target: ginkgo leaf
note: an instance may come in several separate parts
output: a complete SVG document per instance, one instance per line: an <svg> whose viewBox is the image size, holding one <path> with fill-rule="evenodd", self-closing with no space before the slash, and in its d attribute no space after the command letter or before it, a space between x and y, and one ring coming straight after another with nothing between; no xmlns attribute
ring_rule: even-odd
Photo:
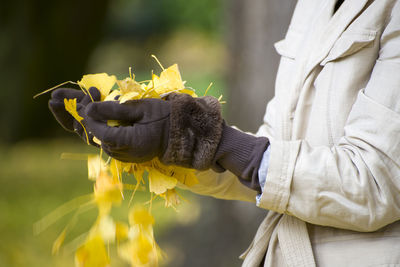
<svg viewBox="0 0 400 267"><path fill-rule="evenodd" d="M100 91L101 95L101 100L103 100L107 96L114 85L116 81L116 76L112 75L111 76L106 73L100 73L96 74L92 74L84 75L82 79L78 81L78 85L85 89L86 89L87 93L90 87L95 87Z"/></svg>
<svg viewBox="0 0 400 267"><path fill-rule="evenodd" d="M129 228L128 225L122 222L116 222L115 225L115 237L117 241L121 241L127 239L128 237Z"/></svg>
<svg viewBox="0 0 400 267"><path fill-rule="evenodd" d="M72 99L66 99L65 97L64 102L64 104L66 111L70 113L74 118L75 119L79 122L81 122L84 118L79 115L77 111L77 100L76 98Z"/></svg>
<svg viewBox="0 0 400 267"><path fill-rule="evenodd" d="M177 64L175 64L162 71L159 78L155 84L154 85L155 89L157 93L162 94L171 91L177 90L184 89L184 83L182 80Z"/></svg>
<svg viewBox="0 0 400 267"><path fill-rule="evenodd" d="M182 168L178 168L175 172L173 176L174 177L180 182L185 185L189 187L193 186L199 183L194 170L190 169Z"/></svg>
<svg viewBox="0 0 400 267"><path fill-rule="evenodd" d="M197 97L197 95L193 90L187 89L183 89L179 91L179 93L183 93L188 94L193 97Z"/></svg>
<svg viewBox="0 0 400 267"><path fill-rule="evenodd" d="M107 216L103 216L100 220L99 225L99 231L104 241L113 242L115 242L114 241L116 237L116 225L113 220L108 214Z"/></svg>
<svg viewBox="0 0 400 267"><path fill-rule="evenodd" d="M149 176L148 174L149 180L149 191L154 193L158 195L164 193L167 189L171 189L175 187L177 183L177 179L174 178L166 175L155 169L150 169L149 171L148 169Z"/></svg>
<svg viewBox="0 0 400 267"><path fill-rule="evenodd" d="M134 79L128 77L128 78L122 80L118 80L117 83L117 84L119 87L120 93L124 95L132 92L136 92L140 94L143 90L142 85L134 80Z"/></svg>
<svg viewBox="0 0 400 267"><path fill-rule="evenodd" d="M72 99L68 99L64 98L64 104L66 111L70 113L74 118L76 120L80 123L85 133L87 144L89 144L89 140L87 132L85 127L82 122L82 121L84 118L79 115L77 111L77 100L76 98Z"/></svg>
<svg viewBox="0 0 400 267"><path fill-rule="evenodd" d="M120 104L127 102L125 101L140 99L141 95L142 94L136 91L131 91L133 92L129 92L121 96L119 100L120 102Z"/></svg>
<svg viewBox="0 0 400 267"><path fill-rule="evenodd" d="M165 207L176 207L180 202L179 197L175 189L168 189L165 193L161 195L165 200Z"/></svg>
<svg viewBox="0 0 400 267"><path fill-rule="evenodd" d="M114 183L122 182L122 173L123 171L122 162L113 158L112 158L110 162L109 168L112 175L112 176Z"/></svg>
<svg viewBox="0 0 400 267"><path fill-rule="evenodd" d="M52 249L52 253L53 255L58 253L58 252L60 248L64 242L66 235L67 228L66 230L65 228L53 243Z"/></svg>
<svg viewBox="0 0 400 267"><path fill-rule="evenodd" d="M129 168L129 173L132 173L134 176L137 182L137 183L141 183L143 180L143 175L145 171L145 167L141 165L143 164L132 163L130 169Z"/></svg>
<svg viewBox="0 0 400 267"><path fill-rule="evenodd" d="M105 97L103 101L114 101L118 100L115 98L119 98L117 97L121 95L121 94L119 90L113 90L112 92Z"/></svg>
<svg viewBox="0 0 400 267"><path fill-rule="evenodd" d="M87 159L88 167L88 179L91 180L95 181L99 176L101 172L105 172L107 168L106 168L104 160L101 159L99 155L88 155L88 161Z"/></svg>
<svg viewBox="0 0 400 267"><path fill-rule="evenodd" d="M75 257L76 266L81 267L103 267L108 266L110 262L104 243L104 241L99 234L94 236L85 242L85 244L80 247L76 252Z"/></svg>
<svg viewBox="0 0 400 267"><path fill-rule="evenodd" d="M118 205L122 202L122 191L123 187L122 183L118 182L114 182L112 177L105 172L101 172L96 180L94 192L96 202L98 206L100 215L101 216L108 214L113 204Z"/></svg>
<svg viewBox="0 0 400 267"><path fill-rule="evenodd" d="M94 136L93 137L92 141L98 145L101 146L102 142L101 144L101 140L100 140Z"/></svg>
<svg viewBox="0 0 400 267"><path fill-rule="evenodd" d="M147 227L153 225L155 221L154 222L154 217L150 214L148 210L143 207L138 205L132 208L129 213L129 221L130 225L139 225L145 227Z"/></svg>
<svg viewBox="0 0 400 267"><path fill-rule="evenodd" d="M120 121L116 120L107 120L107 126L114 127L119 126L121 124Z"/></svg>
<svg viewBox="0 0 400 267"><path fill-rule="evenodd" d="M144 267L157 266L158 261L158 257L157 248L153 241L141 233L139 236L125 243L119 247L118 252L119 256L123 259L130 263L132 267Z"/></svg>
<svg viewBox="0 0 400 267"><path fill-rule="evenodd" d="M166 165L162 163L156 158L151 161L151 166L160 172L167 176L173 177L179 181L179 182L188 186L192 186L198 183L197 177L196 177L194 169L186 168L178 166L170 165Z"/></svg>

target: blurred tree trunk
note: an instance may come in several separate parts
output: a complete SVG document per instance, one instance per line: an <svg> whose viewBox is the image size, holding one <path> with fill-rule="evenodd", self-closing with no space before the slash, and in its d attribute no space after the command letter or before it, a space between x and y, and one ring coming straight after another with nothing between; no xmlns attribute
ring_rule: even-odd
<svg viewBox="0 0 400 267"><path fill-rule="evenodd" d="M283 38L289 24L296 2L295 0L285 0L281 1L271 0L253 0L249 1L241 0L231 0L227 2L228 6L227 18L228 30L228 34L227 39L229 47L230 59L228 71L228 79L227 84L229 89L228 94L227 114L229 123L236 125L243 130L255 132L261 123L267 102L274 96L274 83L279 61L279 57L275 51L273 44Z"/></svg>

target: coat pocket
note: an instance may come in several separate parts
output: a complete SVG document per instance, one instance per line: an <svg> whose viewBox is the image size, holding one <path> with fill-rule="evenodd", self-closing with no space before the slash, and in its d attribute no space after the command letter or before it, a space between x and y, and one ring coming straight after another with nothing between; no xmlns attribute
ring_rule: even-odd
<svg viewBox="0 0 400 267"><path fill-rule="evenodd" d="M332 48L325 59L319 64L323 66L332 61L346 57L355 53L366 47L372 46L376 38L377 32L373 30L359 30L355 31L353 30L349 32L344 32L334 44Z"/></svg>

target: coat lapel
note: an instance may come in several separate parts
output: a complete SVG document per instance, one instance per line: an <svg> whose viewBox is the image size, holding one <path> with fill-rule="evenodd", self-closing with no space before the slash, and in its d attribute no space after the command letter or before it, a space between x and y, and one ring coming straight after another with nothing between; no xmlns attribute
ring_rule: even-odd
<svg viewBox="0 0 400 267"><path fill-rule="evenodd" d="M314 44L312 48L313 52L312 51L306 66L304 80L314 68L317 65L325 58L335 42L339 37L342 33L353 20L362 10L368 1L369 0L345 0L341 7L337 11L331 18L321 32L317 33L314 39ZM328 4L325 8L331 8Z"/></svg>

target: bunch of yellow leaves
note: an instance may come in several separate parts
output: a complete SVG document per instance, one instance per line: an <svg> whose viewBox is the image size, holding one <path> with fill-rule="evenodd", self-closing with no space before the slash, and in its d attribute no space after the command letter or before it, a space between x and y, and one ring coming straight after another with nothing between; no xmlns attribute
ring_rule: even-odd
<svg viewBox="0 0 400 267"><path fill-rule="evenodd" d="M155 241L153 231L154 219L151 213L151 202L158 197L163 198L165 202L165 207L175 207L180 203L180 198L175 188L178 182L190 187L198 183L194 170L176 166L165 165L156 158L150 161L142 163L125 163L109 157L107 161L103 160L102 149L99 155L85 155L88 165L88 179L94 181L94 190L92 194L75 199L63 205L35 224L35 231L39 233L61 217L75 209L77 209L73 217L53 244L53 253L57 253L63 244L66 234L76 222L78 214L91 207L98 207L98 217L88 233L84 237L84 241L79 243L75 256L76 265L85 267L110 266L110 257L106 248L111 243L117 243L118 255L133 266L142 267L157 266L161 252ZM125 101L147 98L163 98L172 92L188 94L197 97L194 91L185 87L185 83L182 79L176 63L165 70L156 58L162 69L162 73L158 76L152 73L150 80L139 82L135 80L135 76L129 68L129 77L118 81L116 76L104 73L84 75L77 83L84 93L90 96L89 87L95 87L101 92L101 101L119 101L122 105ZM148 180L148 189L151 194L148 209L142 204L136 203L128 212L129 225L123 222L115 221L110 214L113 206L119 206L124 199L124 190L131 190L132 192L129 202L130 206L136 191L145 187ZM65 108L82 126L86 132L82 119L76 109L76 99L65 99ZM123 173L134 176L136 184L123 183ZM119 121L108 121L108 125L118 127ZM101 141L94 137L93 141L100 145ZM89 142L88 135L86 134L88 144Z"/></svg>

